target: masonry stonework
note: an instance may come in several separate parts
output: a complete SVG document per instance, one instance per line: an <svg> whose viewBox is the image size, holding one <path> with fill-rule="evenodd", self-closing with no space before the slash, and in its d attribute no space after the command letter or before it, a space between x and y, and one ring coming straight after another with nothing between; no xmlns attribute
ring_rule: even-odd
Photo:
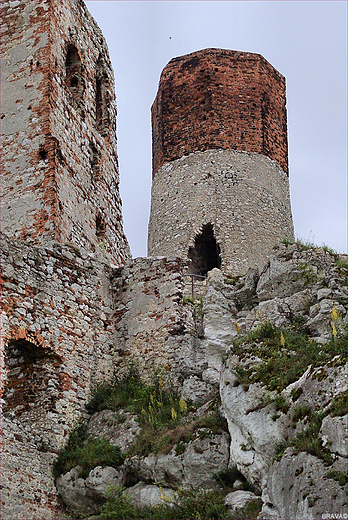
<svg viewBox="0 0 348 520"><path fill-rule="evenodd" d="M59 518L57 495L52 474L52 463L58 451L66 442L68 433L84 412L84 406L93 388L98 381L110 378L113 372L114 319L113 302L110 280L112 270L102 256L95 258L93 253L57 243L45 248L29 245L20 240L4 238L1 245L2 335L1 341L2 397L2 473L1 514L4 519Z"/></svg>
<svg viewBox="0 0 348 520"><path fill-rule="evenodd" d="M163 258L141 258L132 260L123 230L116 144L116 111L113 74L105 40L82 0L4 0L1 4L2 27L1 82L2 163L1 326L2 483L1 516L4 520L56 520L65 518L52 473L52 466L74 425L86 415L86 405L96 384L116 375L134 358L146 379L155 371L165 371L168 383L183 391L184 398L216 396L221 351L204 332L202 311L184 300L186 272L205 273L215 267L244 273L249 267L261 266L274 243L283 236L293 234L288 185L285 80L261 55L210 49L172 60L164 70L153 110L154 170L149 238L149 255ZM238 313L233 303L219 304L230 326ZM205 294L207 280L201 281L201 291ZM255 291L254 269L249 277Z"/></svg>
<svg viewBox="0 0 348 520"><path fill-rule="evenodd" d="M150 256L170 255L177 254L183 258L192 258L192 272L203 275L213 267L232 270L234 274L241 274L249 267L262 265L274 244L285 236L293 237L293 228L290 204L288 174L285 80L261 55L218 49L206 49L170 61L162 72L157 96L152 108L153 142L153 178L148 250Z"/></svg>
<svg viewBox="0 0 348 520"><path fill-rule="evenodd" d="M109 255L111 262L122 266L130 256L128 244L123 231L116 142L116 110L113 73L106 44L101 32L82 1L32 0L28 1L2 1L1 6L2 29L1 70L1 118L3 155L2 160L3 175L1 204L2 228L7 235L42 245L52 240L75 243L91 251L101 248Z"/></svg>

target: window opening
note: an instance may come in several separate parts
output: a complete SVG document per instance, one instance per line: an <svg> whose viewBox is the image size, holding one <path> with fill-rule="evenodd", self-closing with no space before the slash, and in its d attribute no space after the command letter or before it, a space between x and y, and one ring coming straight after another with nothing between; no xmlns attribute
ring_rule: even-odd
<svg viewBox="0 0 348 520"><path fill-rule="evenodd" d="M85 87L84 79L82 73L82 65L81 58L77 49L73 44L69 44L67 49L66 60L65 64L66 68L66 84L72 96L74 104L79 107L81 104Z"/></svg>
<svg viewBox="0 0 348 520"><path fill-rule="evenodd" d="M105 222L103 218L99 213L96 218L96 235L99 242L101 242L105 239L106 233L106 226Z"/></svg>
<svg viewBox="0 0 348 520"><path fill-rule="evenodd" d="M221 266L220 248L214 236L213 228L212 224L208 224L203 227L202 232L195 237L195 246L189 248L188 256L192 261L192 262L189 268L189 273L204 276L206 276L208 272L214 268L220 268Z"/></svg>
<svg viewBox="0 0 348 520"><path fill-rule="evenodd" d="M96 181L99 180L100 176L100 152L97 148L92 142L90 145L90 160L92 175L92 180Z"/></svg>
<svg viewBox="0 0 348 520"><path fill-rule="evenodd" d="M109 109L110 99L109 89L110 87L110 83L103 58L100 56L97 62L96 69L95 100L96 100L96 127L99 132L103 136L107 134L108 129L110 125Z"/></svg>

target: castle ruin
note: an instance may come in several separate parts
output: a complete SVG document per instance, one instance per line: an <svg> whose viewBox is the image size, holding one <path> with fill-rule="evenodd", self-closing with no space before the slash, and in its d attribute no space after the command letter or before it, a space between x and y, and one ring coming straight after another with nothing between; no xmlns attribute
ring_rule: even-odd
<svg viewBox="0 0 348 520"><path fill-rule="evenodd" d="M238 273L263 263L272 245L283 236L293 234L289 196L284 78L260 55L210 49L172 60L163 72L153 111L153 184L151 218L149 229L149 254L152 258L132 260L123 230L116 143L116 110L113 74L105 40L82 0L4 0L1 4L2 30L1 80L2 170L2 341L1 350L3 419L2 494L2 518L7 519L57 519L62 514L51 471L53 461L80 417L96 383L111 378L116 364L130 353L137 355L143 364L161 362L171 371L180 366L190 340L193 346L196 338L182 339L182 276L187 260L192 259L190 272L204 275L215 266Z"/></svg>
<svg viewBox="0 0 348 520"><path fill-rule="evenodd" d="M287 130L285 79L261 55L220 49L206 49L181 57L172 59L162 72L157 95L152 108L153 152L153 175L151 213L149 227L148 252L150 256L166 256L177 255L192 261L189 271L198 275L205 275L214 267L230 270L235 275L244 273L251 266L261 267L274 245L285 236L294 237L289 193Z"/></svg>

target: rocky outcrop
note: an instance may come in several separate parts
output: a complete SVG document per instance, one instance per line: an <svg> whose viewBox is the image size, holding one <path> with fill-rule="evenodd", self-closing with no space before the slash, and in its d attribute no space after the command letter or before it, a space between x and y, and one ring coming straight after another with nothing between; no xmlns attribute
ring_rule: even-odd
<svg viewBox="0 0 348 520"><path fill-rule="evenodd" d="M212 402L221 399L220 411L227 421L228 432L199 424L170 444L168 449L142 454L132 452L141 432L141 424L136 416L120 409L116 412L108 409L94 414L88 419L88 436L107 439L111 444L120 448L126 459L119 468L94 468L85 479L78 478L78 467L58 479L57 486L66 503L84 504L86 514L93 514L101 509L109 483L126 488L125 494L138 506L154 505L177 500L176 490L207 489L220 488L225 495L226 518L255 500L263 505L259 519L287 520L291 518L301 520L317 519L329 511L342 515L346 507L347 414L343 405L347 384L346 356L340 338L345 331L347 286L347 275L342 258L328 250L295 244L282 244L261 272L251 268L244 277L234 277L217 269L209 273L204 297L183 298L178 289L175 305L176 321L181 328L163 336L160 327L166 324L161 310L157 321L156 298L161 309L168 305L164 287L157 295L154 285L145 288L146 311L142 318L140 302L135 308L130 305L131 295L140 292L141 276L137 274L137 289L127 288L125 298L137 325L127 324L127 331L142 327L141 335L146 330L146 345L150 344L152 318L156 325L156 345L160 345L169 381L172 376L179 395L193 409L180 422L183 429L210 413ZM164 282L172 290L180 288L180 280L172 271ZM216 476L236 472L233 482L222 488ZM154 271L150 282L156 284ZM139 342L138 331L132 335ZM197 329L197 315L201 323Z"/></svg>
<svg viewBox="0 0 348 520"><path fill-rule="evenodd" d="M347 500L346 489L330 476L330 472L323 462L316 457L304 452L296 454L288 447L280 461L273 464L269 471L266 487L262 497L264 505L259 518L267 520L292 519L316 520L329 512L331 514L346 515L347 507Z"/></svg>
<svg viewBox="0 0 348 520"><path fill-rule="evenodd" d="M217 486L217 482L214 476L227 469L229 458L229 436L225 431L215 435L207 428L200 428L195 431L193 440L187 443L182 449L184 450L182 454L178 454L178 447L174 446L168 454L164 454L156 455L152 453L146 457L142 458L137 457L133 458L129 461L131 466L141 479L148 481L159 482L164 485L187 490L192 490L204 488L209 489Z"/></svg>

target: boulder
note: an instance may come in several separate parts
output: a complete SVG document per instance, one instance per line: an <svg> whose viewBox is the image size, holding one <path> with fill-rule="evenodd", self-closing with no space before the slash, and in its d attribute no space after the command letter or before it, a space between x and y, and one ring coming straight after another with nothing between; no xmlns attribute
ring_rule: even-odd
<svg viewBox="0 0 348 520"><path fill-rule="evenodd" d="M340 316L345 316L345 310L343 306L330 299L322 299L308 310L310 319L306 322L306 326L310 331L312 335L316 337L316 339L322 342L326 342L332 338L332 313L333 307L335 307ZM335 323L336 329L340 332L342 328L342 318Z"/></svg>
<svg viewBox="0 0 348 520"><path fill-rule="evenodd" d="M80 467L75 467L67 473L59 477L56 482L57 489L64 503L70 508L72 508L86 515L90 515L99 513L101 507L105 500L104 496L106 491L109 486L124 486L126 479L125 471L117 470L111 467L97 467L92 470L86 479L79 477Z"/></svg>
<svg viewBox="0 0 348 520"><path fill-rule="evenodd" d="M205 403L209 401L218 395L218 387L206 382L202 380L196 376L193 376L185 380L184 380L181 393L181 397L186 401L190 401L194 404L201 404Z"/></svg>
<svg viewBox="0 0 348 520"><path fill-rule="evenodd" d="M228 508L231 513L234 513L243 508L247 506L250 502L250 501L258 499L259 497L253 493L249 491L238 490L227 494L224 500L224 503Z"/></svg>
<svg viewBox="0 0 348 520"><path fill-rule="evenodd" d="M130 464L141 479L159 482L166 486L177 487L188 490L204 488L212 488L217 486L217 482L214 475L227 469L229 457L229 435L225 432L216 435L206 428L201 428L195 432L195 438L191 441L181 447L180 451L185 450L181 453L177 455L178 447L174 446L169 453L156 455L152 453L145 457L134 457L130 460Z"/></svg>
<svg viewBox="0 0 348 520"><path fill-rule="evenodd" d="M107 440L114 446L118 446L122 453L126 453L135 441L141 430L141 428L135 416L121 409L117 412L109 410L104 410L93 415L88 422L88 435L97 438L102 438Z"/></svg>
<svg viewBox="0 0 348 520"><path fill-rule="evenodd" d="M132 487L127 489L124 494L130 498L134 506L142 508L143 507L151 507L160 505L165 504L173 506L175 501L178 497L177 493L172 489L159 487L155 485L147 485L143 482L139 482L139 483Z"/></svg>
<svg viewBox="0 0 348 520"><path fill-rule="evenodd" d="M288 297L301 290L305 289L305 280L301 275L301 271L296 260L289 260L287 261L275 256L271 256L268 264L261 273L257 286L256 291L259 302L270 300L277 297L282 298Z"/></svg>

